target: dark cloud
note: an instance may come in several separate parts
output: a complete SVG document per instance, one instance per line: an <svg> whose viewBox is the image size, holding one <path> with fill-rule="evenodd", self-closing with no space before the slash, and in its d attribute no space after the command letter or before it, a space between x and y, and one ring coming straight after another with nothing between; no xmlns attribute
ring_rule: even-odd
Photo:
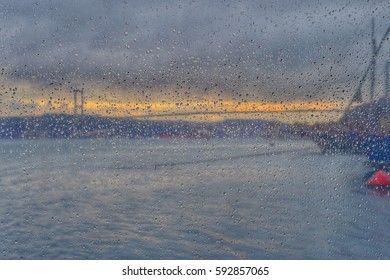
<svg viewBox="0 0 390 280"><path fill-rule="evenodd" d="M177 88L199 92L213 89L234 92L247 91L259 96L284 98L311 97L330 90L336 92L341 87L353 87L367 66L370 55L370 17L376 17L378 34L383 34L389 23L390 8L387 1L189 1L56 1L45 0L41 1L0 1L1 15L0 19L1 61L6 73L5 79L14 81L25 80L46 85L63 86L74 81L99 82L123 88L176 86ZM384 59L388 56L390 47L386 46L381 55Z"/></svg>

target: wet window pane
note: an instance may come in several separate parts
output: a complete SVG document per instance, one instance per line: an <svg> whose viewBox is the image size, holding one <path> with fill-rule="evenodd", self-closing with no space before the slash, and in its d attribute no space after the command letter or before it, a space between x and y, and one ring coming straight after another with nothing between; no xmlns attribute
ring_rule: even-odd
<svg viewBox="0 0 390 280"><path fill-rule="evenodd" d="M386 238L390 224L389 205L390 120L389 99L389 4L385 1L116 1L89 0L85 1L0 1L0 155L0 259L390 259L390 247Z"/></svg>

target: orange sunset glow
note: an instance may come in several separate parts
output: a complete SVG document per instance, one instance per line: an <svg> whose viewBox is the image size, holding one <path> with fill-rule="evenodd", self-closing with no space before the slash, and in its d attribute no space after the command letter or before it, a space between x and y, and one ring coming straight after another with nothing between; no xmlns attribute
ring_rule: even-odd
<svg viewBox="0 0 390 280"><path fill-rule="evenodd" d="M129 117L158 120L160 119L167 120L211 121L220 121L226 119L241 119L245 118L249 119L270 118L267 114L272 114L271 118L281 119L288 122L295 121L295 117L291 119L288 114L302 115L315 113L323 115L330 114L334 111L343 109L343 103L339 102L294 102L274 103L226 101L213 101L209 100L188 102L186 104L170 102L129 102L98 100L85 100L84 107L85 114L92 115L98 115L108 117ZM22 108L31 108L35 115L41 115L47 113L59 113L72 114L74 110L74 102L69 99L60 99L52 101L42 99L38 100L26 99L21 99ZM32 115L26 110L19 115Z"/></svg>
<svg viewBox="0 0 390 280"><path fill-rule="evenodd" d="M199 93L181 93L168 90L164 92L156 90L146 93L142 90L134 91L114 90L109 92L95 86L86 86L83 101L84 115L98 115L106 117L126 117L153 120L179 120L197 122L213 122L228 119L257 119L278 120L290 123L299 122L312 123L338 120L345 105L341 100L301 101L287 101L280 102L258 101L254 98L250 100L241 100L227 94L222 98L213 92ZM3 107L0 111L0 116L27 116L49 114L73 114L75 107L74 96L70 89L41 89L28 84L20 84L15 92L2 98ZM81 99L79 95L76 106L80 106Z"/></svg>

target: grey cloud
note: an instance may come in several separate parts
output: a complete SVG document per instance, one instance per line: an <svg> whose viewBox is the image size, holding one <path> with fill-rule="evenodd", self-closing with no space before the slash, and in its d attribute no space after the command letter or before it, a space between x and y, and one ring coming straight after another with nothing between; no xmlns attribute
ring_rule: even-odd
<svg viewBox="0 0 390 280"><path fill-rule="evenodd" d="M0 1L2 13L0 33L1 37L2 63L8 74L7 79L16 81L20 79L37 81L44 86L51 83L60 84L74 80L98 81L123 87L172 84L203 89L212 87L234 91L249 87L256 92L267 92L271 96L276 91L305 96L308 90L314 92L320 83L323 88L332 87L334 83L348 84L361 74L370 54L370 16L377 17L378 34L382 34L389 23L389 4L385 1L368 2L364 1L271 1L87 1L48 1ZM390 52L387 46L383 53L384 58Z"/></svg>

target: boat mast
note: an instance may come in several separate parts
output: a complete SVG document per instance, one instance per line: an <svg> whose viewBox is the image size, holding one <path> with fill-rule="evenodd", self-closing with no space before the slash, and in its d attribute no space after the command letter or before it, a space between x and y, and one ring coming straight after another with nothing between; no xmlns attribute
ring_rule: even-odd
<svg viewBox="0 0 390 280"><path fill-rule="evenodd" d="M374 97L375 88L376 62L376 58L377 54L376 49L377 49L375 35L375 21L373 17L372 20L372 31L371 35L372 45L372 59L371 57L372 64L370 72L371 76L370 82L371 80L370 91L370 97L369 101L370 103L373 101Z"/></svg>
<svg viewBox="0 0 390 280"><path fill-rule="evenodd" d="M386 61L385 66L385 71L384 92L386 100L387 102L390 94L389 76L389 73L390 61Z"/></svg>
<svg viewBox="0 0 390 280"><path fill-rule="evenodd" d="M375 27L374 24L374 19L372 19L372 57L369 65L362 78L360 79L358 87L355 93L345 109L343 116L344 117L349 110L351 106L354 102L361 102L363 101L362 94L362 86L367 77L368 73L371 73L371 78L370 97L370 101L372 101L374 92L375 82L375 74L376 58L386 39L390 31L390 25L387 29L378 46L376 46L375 36L374 31ZM373 77L372 75L374 75L374 79Z"/></svg>

